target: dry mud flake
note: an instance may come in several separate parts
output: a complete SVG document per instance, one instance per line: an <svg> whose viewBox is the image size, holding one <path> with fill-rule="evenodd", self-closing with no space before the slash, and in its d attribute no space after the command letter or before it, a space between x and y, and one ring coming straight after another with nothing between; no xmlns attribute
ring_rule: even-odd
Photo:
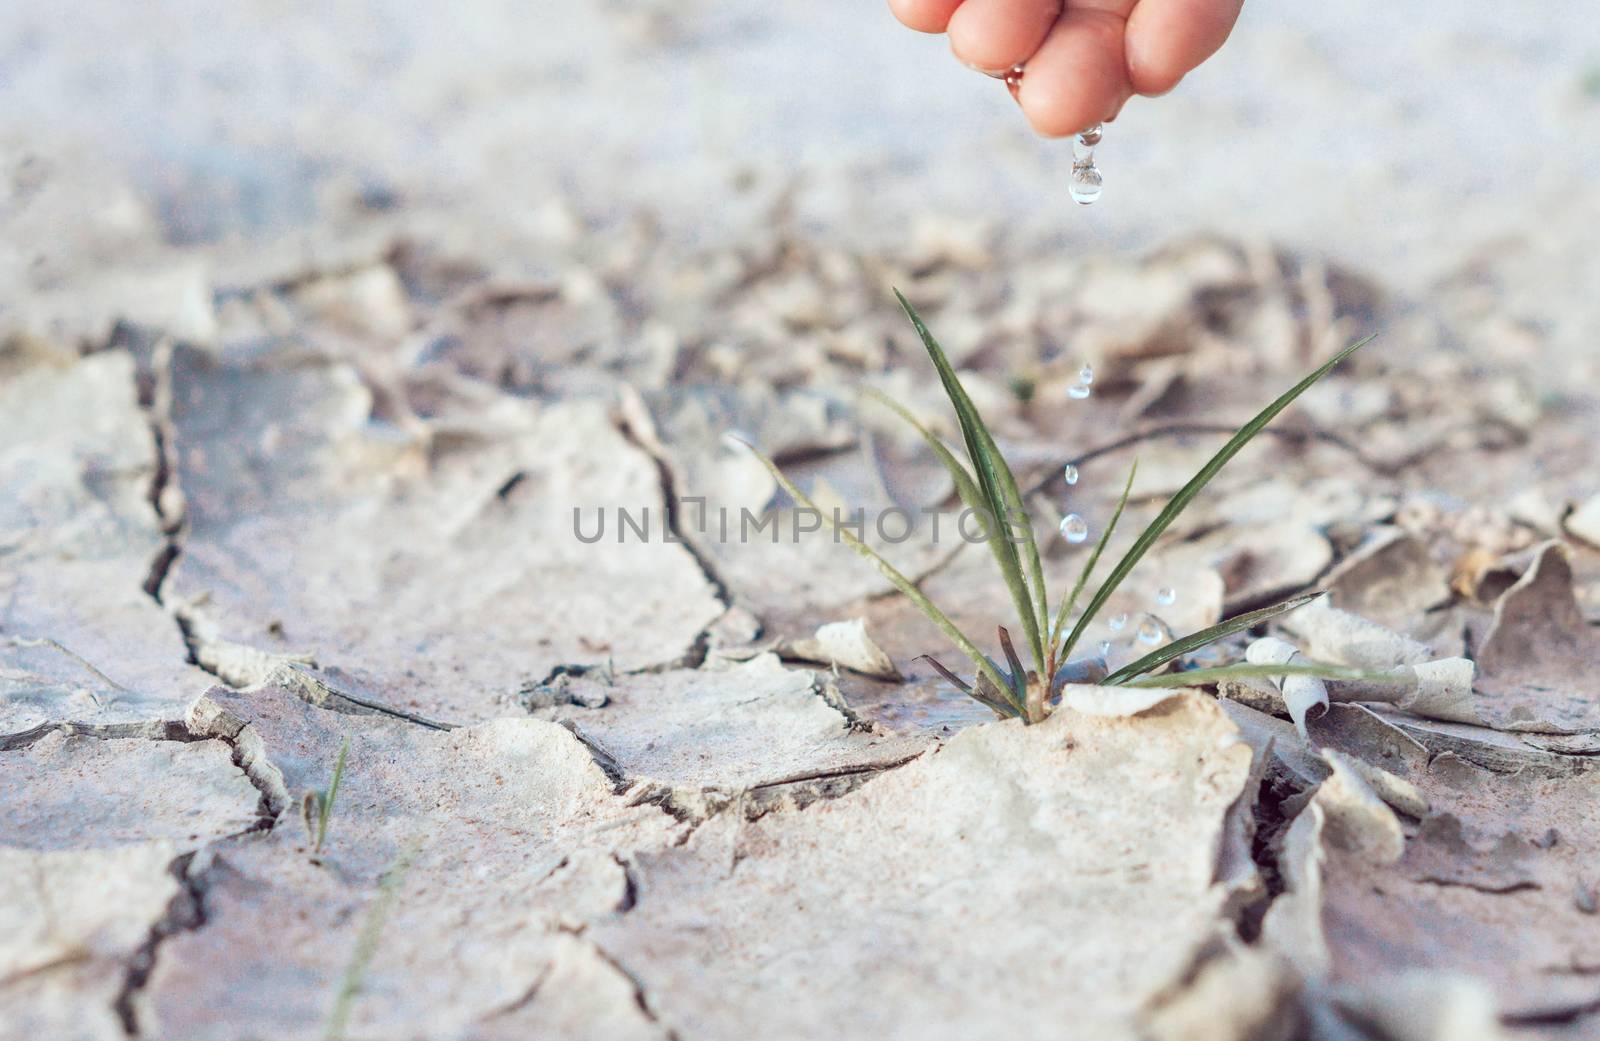
<svg viewBox="0 0 1600 1041"><path fill-rule="evenodd" d="M639 902L629 915L590 930L641 979L661 1019L687 1038L744 1038L754 1022L781 1037L959 1038L1009 1035L1096 1039L1146 1037L1159 1012L1213 953L1223 965L1229 896L1246 878L1223 868L1230 842L1230 810L1251 785L1251 752L1213 702L1198 695L1071 688L1068 707L1037 728L1000 723L966 730L940 750L840 798L754 821L726 813L701 826L685 845L638 858ZM1248 995L1281 987L1279 976L1243 974L1227 997L1235 1009L1249 1007ZM1232 1022L1218 1001L1216 1037L1254 1037L1262 1022Z"/></svg>
<svg viewBox="0 0 1600 1041"><path fill-rule="evenodd" d="M204 895L205 923L162 943L149 984L138 998L138 1020L151 1036L319 1038L356 940L374 905L380 876L404 854L410 858L351 1016L353 1036L590 1037L661 1038L627 974L585 935L586 923L625 913L635 896L627 862L636 849L668 845L683 828L655 806L629 806L580 741L564 727L540 720L508 719L445 733L379 716L350 716L310 706L280 687L236 693L217 687L195 706L190 723L200 732L230 735L252 775L283 809L272 832L214 846L190 867L191 884ZM314 858L297 810L302 792L325 787L343 740L349 739L347 763L322 854Z"/></svg>
<svg viewBox="0 0 1600 1041"><path fill-rule="evenodd" d="M209 678L185 663L186 651L176 624L142 589L166 550L166 540L150 496L157 469L156 441L138 402L132 357L120 351L76 359L0 355L0 654L0 735L14 734L45 723L139 724L180 718L183 706L209 684Z"/></svg>
<svg viewBox="0 0 1600 1041"><path fill-rule="evenodd" d="M561 713L609 755L625 780L672 792L680 806L691 811L696 798L720 804L742 792L777 795L790 786L813 787L859 781L919 754L928 742L866 733L827 696L817 677L808 670L787 670L773 654L766 654L722 670L684 670L619 678L606 692L608 700L604 708Z"/></svg>
<svg viewBox="0 0 1600 1041"><path fill-rule="evenodd" d="M1549 734L1577 734L1600 731L1600 633L1587 624L1573 594L1572 571L1567 548L1553 541L1540 548L1531 567L1497 602L1492 626L1479 651L1478 712L1487 723L1500 729Z"/></svg>
<svg viewBox="0 0 1600 1041"><path fill-rule="evenodd" d="M1425 541L1398 529L1388 528L1374 531L1355 551L1330 571L1324 582L1332 606L1361 616L1400 632L1417 633L1426 612L1451 600L1447 574L1431 558Z"/></svg>
<svg viewBox="0 0 1600 1041"><path fill-rule="evenodd" d="M8 1037L125 1038L117 1005L131 963L180 895L179 871L188 854L202 844L246 830L257 821L258 794L218 741L187 742L100 738L52 733L24 748L0 753L5 799L0 802L0 1025L0 1035Z"/></svg>
<svg viewBox="0 0 1600 1041"><path fill-rule="evenodd" d="M1497 1016L1512 1025L1541 1026L1536 1036L1585 1037L1599 992L1600 936L1593 917L1600 839L1600 774L1579 761L1531 763L1506 774L1476 766L1453 751L1431 751L1363 708L1337 705L1309 729L1334 771L1326 782L1304 767L1317 755L1283 726L1246 728L1255 740L1269 735L1278 760L1306 780L1322 782L1288 831L1280 858L1288 892L1272 905L1264 931L1270 943L1290 956L1342 1016L1403 1040L1496 1035Z"/></svg>
<svg viewBox="0 0 1600 1041"><path fill-rule="evenodd" d="M665 541L666 521L657 466L618 433L600 402L578 402L545 407L493 393L484 401L431 400L427 408L440 415L427 442L371 418L373 399L349 366L319 360L230 365L180 350L173 374L178 477L190 503L190 529L166 590L169 602L195 602L217 639L272 652L312 654L334 687L427 715L461 722L489 718L521 684L548 676L557 664L609 664L620 671L670 662L689 654L700 633L723 609L716 589L684 546ZM647 541L630 532L619 545L618 509L648 523ZM588 545L574 531L575 508L590 538L603 510L604 536ZM264 674L227 675L235 686L261 682ZM223 657L201 642L200 661Z"/></svg>

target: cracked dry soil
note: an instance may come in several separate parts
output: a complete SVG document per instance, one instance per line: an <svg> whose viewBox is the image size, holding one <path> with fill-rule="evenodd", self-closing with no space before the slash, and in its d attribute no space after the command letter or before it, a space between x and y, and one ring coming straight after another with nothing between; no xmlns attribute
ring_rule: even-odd
<svg viewBox="0 0 1600 1041"><path fill-rule="evenodd" d="M379 249L333 268L297 268L219 296L209 338L122 322L102 341L11 335L0 385L3 567L0 1024L6 1037L318 1038L385 868L407 847L417 850L353 1004L348 1036L454 1038L781 1037L1430 1038L1592 1037L1600 991L1596 888L1600 553L1564 524L1586 476L1554 470L1505 508L1481 496L1527 457L1556 458L1593 433L1595 411L1531 401L1516 376L1391 342L1337 376L1240 460L1170 533L1113 610L1142 611L1161 584L1182 591L1166 620L1183 632L1290 591L1326 587L1336 610L1418 658L1477 657L1477 684L1451 704L1364 702L1358 690L1299 722L1270 684L1109 696L1078 690L1044 726L990 723L911 659L940 645L915 611L824 538L743 544L696 527L679 497L704 494L709 509L767 506L775 489L718 435L743 428L842 502L936 504L950 493L916 445L854 406L857 384L884 386L944 423L911 344L860 273L886 270L951 330L966 377L1034 482L1041 514L1064 509L1063 462L1081 468L1071 508L1104 517L1118 472L1136 452L1145 467L1131 511L1150 516L1254 393L1362 323L1391 315L1376 289L1219 239L1180 242L1140 261L975 259L949 247L839 255L787 229L765 249L678 251L601 230L546 254L588 276L507 284L416 232L394 227ZM975 632L1005 615L986 561L919 531L890 551ZM571 530L573 507L648 507L673 537L585 544ZM297 809L351 743L325 849L314 857ZM863 638L904 672L898 681L851 671ZM1063 394L1081 352L1102 372L1090 402ZM1070 288L1117 264L1126 299ZM809 638L822 622L866 619L853 644ZM1044 314L1080 330L1070 353L1037 333ZM1306 644L1321 630L1291 614L1275 632ZM1033 317L995 303L1000 270ZM1059 582L1080 558L1056 545L1047 564ZM1035 386L1025 402L1005 387L1022 370ZM737 353L719 351L721 324L737 329ZM653 326L669 308L682 323L669 338Z"/></svg>
<svg viewBox="0 0 1600 1041"><path fill-rule="evenodd" d="M1440 4L1402 36L1453 74L1333 87L1333 74L1280 79L1284 66L1401 67L1364 28L1386 5L1340 5L1360 45L1276 14L1232 44L1239 74L1131 114L1117 185L1148 226L1075 224L1067 237L940 215L924 196L1031 206L1058 173L954 81L927 79L948 118L941 151L901 91L920 53L821 46L818 26L863 15L844 2L750 15L736 4L562 4L569 34L478 32L490 4L373 17L364 3L321 4L316 19L233 4L193 37L114 28L170 10L94 3L97 17L22 27L0 138L0 1039L320 1039L388 867L413 850L350 1009L349 1039L1065 1039L1069 1041L1582 1041L1600 1036L1600 386L1593 355L1594 181L1578 147L1597 125L1556 76L1591 14L1572 2L1488 34L1461 33ZM1245 450L1166 535L1106 610L1139 618L1172 586L1162 618L1179 634L1311 588L1329 599L1260 633L1353 665L1469 663L1470 680L1389 699L1347 688L1309 711L1268 683L1109 695L1075 688L1045 725L997 724L915 659L948 652L938 632L862 562L825 538L724 538L717 519L778 502L767 472L722 437L739 430L831 506L934 508L953 491L925 446L858 393L880 389L948 436L951 417L889 286L926 316L1012 459L1045 531L1069 511L1103 524L1134 456L1141 473L1122 531L1136 532L1238 423L1332 350L1369 331L1382 335ZM882 547L968 633L988 635L1010 612L989 560L920 520L908 539ZM739 168L709 137L757 122L758 83L802 52L852 105L784 94L774 112L798 140L866 142L783 171ZM1451 206L1326 172L1325 140L1359 140L1388 125L1384 150L1444 181ZM157 159L122 163L42 126L56 114L150 128L153 104L184 130ZM1167 186L1162 151L1201 124L1259 127ZM1301 193L1260 191L1236 176L1253 147L1294 152L1314 180ZM606 55L605 70L677 85L618 104L603 79L548 80L575 53ZM648 513L649 540L577 539L573 510ZM299 816L348 741L348 763L320 855ZM1389 265L1382 278L1252 238L1262 228ZM1509 168L1542 141L1540 189L1509 200L1480 170ZM1541 98L1513 136L1453 132L1497 124L1486 94ZM280 47L310 84L242 113L243 95L281 78ZM1056 539L1044 561L1054 590L1071 583L1083 552ZM384 54L437 59L350 64L327 35L359 37ZM145 65L209 85L178 97L139 86ZM1239 237L1170 235L1235 208ZM246 143L189 129L247 124L268 128ZM1243 640L1197 654L1185 666L1241 659ZM1069 394L1084 361L1098 373L1088 401ZM1128 654L1134 628L1088 635Z"/></svg>

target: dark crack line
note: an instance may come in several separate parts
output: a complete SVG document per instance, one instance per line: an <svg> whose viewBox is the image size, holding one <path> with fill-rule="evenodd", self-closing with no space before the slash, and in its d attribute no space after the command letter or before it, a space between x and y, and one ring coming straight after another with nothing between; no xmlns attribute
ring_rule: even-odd
<svg viewBox="0 0 1600 1041"><path fill-rule="evenodd" d="M715 599L722 605L724 614L735 605L728 583L721 575L711 554L687 531L682 522L678 492L678 478L663 446L652 430L638 430L630 418L623 416L617 421L616 428L622 437L651 460L656 468L659 488L663 500L664 520L667 531L688 554L712 589ZM697 668L704 663L709 650L710 630L709 624L696 637L678 665L668 664L666 668L680 667ZM652 671L652 667L635 672Z"/></svg>
<svg viewBox="0 0 1600 1041"><path fill-rule="evenodd" d="M1471 890L1489 895L1501 895L1542 888L1538 883L1528 880L1519 880L1498 885L1473 882L1469 880L1455 879L1429 875L1416 877L1416 882L1446 888L1459 888Z"/></svg>
<svg viewBox="0 0 1600 1041"><path fill-rule="evenodd" d="M630 983L634 1003L646 1020L660 1028L669 1041L681 1041L680 1035L663 1021L651 1004L643 981L617 958L594 940L583 926L561 926L560 930L584 942L599 959Z"/></svg>
<svg viewBox="0 0 1600 1041"><path fill-rule="evenodd" d="M197 735L191 732L182 720L157 721L110 724L88 724L69 721L44 723L20 732L0 736L0 752L24 749L53 733L61 733L67 736L80 736L108 740L133 739L191 742L211 739L206 735Z"/></svg>
<svg viewBox="0 0 1600 1041"><path fill-rule="evenodd" d="M926 754L927 749L921 749L887 763L847 766L801 774L759 783L750 787L748 791L755 792L803 783L866 775L875 776L904 766Z"/></svg>
<svg viewBox="0 0 1600 1041"><path fill-rule="evenodd" d="M143 1036L136 1001L153 974L159 947L173 935L197 930L205 924L204 887L201 880L191 875L190 870L197 852L189 852L176 857L167 868L179 884L179 891L172 897L162 916L153 923L147 936L128 964L123 984L113 1004L113 1008L127 1036L134 1039Z"/></svg>
<svg viewBox="0 0 1600 1041"><path fill-rule="evenodd" d="M624 876L624 890L615 908L616 914L625 914L633 909L637 905L639 893L638 882L630 862L616 852L611 852L611 858L622 871Z"/></svg>
<svg viewBox="0 0 1600 1041"><path fill-rule="evenodd" d="M171 419L172 374L170 341L162 340L154 349L151 363L152 369L147 381L140 381L136 387L139 406L145 416L154 447L155 467L146 496L165 540L153 559L142 590L158 604L165 606L163 596L164 583L182 553L181 542L185 519L182 515L168 516L166 501L169 490L177 488L176 463L176 432Z"/></svg>
<svg viewBox="0 0 1600 1041"><path fill-rule="evenodd" d="M1500 1017L1502 1023L1513 1026L1553 1026L1568 1025L1588 1016L1600 1014L1600 995L1591 1001L1563 1007L1533 1010L1525 1012L1503 1013Z"/></svg>

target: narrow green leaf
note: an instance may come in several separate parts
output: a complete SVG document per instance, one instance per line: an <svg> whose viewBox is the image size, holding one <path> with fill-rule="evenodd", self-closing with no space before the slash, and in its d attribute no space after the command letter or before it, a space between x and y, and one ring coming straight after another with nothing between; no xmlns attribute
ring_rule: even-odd
<svg viewBox="0 0 1600 1041"><path fill-rule="evenodd" d="M986 507L983 496L969 471L949 449L941 439L924 425L908 410L886 394L874 388L867 387L862 390L863 394L892 411L918 432L948 471L964 504L976 510Z"/></svg>
<svg viewBox="0 0 1600 1041"><path fill-rule="evenodd" d="M319 853L323 846L335 801L345 769L349 745L348 737L341 745L328 789L318 797L318 821L313 853Z"/></svg>
<svg viewBox="0 0 1600 1041"><path fill-rule="evenodd" d="M1002 719L1016 716L1016 709L1011 705L988 698L983 691L987 688L981 683L976 688L968 684L930 655L919 655L920 660L925 661L944 678L970 697L997 714Z"/></svg>
<svg viewBox="0 0 1600 1041"><path fill-rule="evenodd" d="M1131 496L1131 491L1138 468L1138 462L1136 458L1132 465L1118 504L1095 546L1069 596L1065 597L1061 603L1049 631L1050 644L1053 649L1058 637L1110 541ZM1066 661L1073 646L1069 642L1057 659L1058 666Z"/></svg>
<svg viewBox="0 0 1600 1041"><path fill-rule="evenodd" d="M1020 698L1024 697L1027 684L1027 673L1016 652L1009 633L1004 626L998 626L997 635L1010 670L1010 676L1012 683L1011 690Z"/></svg>
<svg viewBox="0 0 1600 1041"><path fill-rule="evenodd" d="M1265 665L1242 664L1156 675L1145 675L1117 684L1126 687L1147 687L1162 688L1209 684L1235 678L1274 678L1286 676L1305 676L1317 678L1397 685L1403 685L1415 679L1392 671L1375 671L1314 662L1302 664Z"/></svg>
<svg viewBox="0 0 1600 1041"><path fill-rule="evenodd" d="M1344 349L1269 405L1241 428L1172 499L1156 518L1141 534L1097 591L1067 641L1068 654L1101 608L1157 540L1205 486L1255 435L1297 398L1327 374L1337 365L1371 340L1369 336Z"/></svg>
<svg viewBox="0 0 1600 1041"><path fill-rule="evenodd" d="M832 516L825 513L791 481L771 459L752 445L741 440L794 500L827 520L834 533L859 555L870 561L883 576L947 636L1001 691L1009 691L1009 685L996 667L956 625L902 573L879 554L842 526L835 523ZM1013 706L1020 713L1021 706Z"/></svg>
<svg viewBox="0 0 1600 1041"><path fill-rule="evenodd" d="M1319 591L1301 595L1268 607L1233 617L1215 625L1176 640L1114 672L1103 681L1107 685L1118 685L1157 668L1179 657L1238 632L1244 631L1273 618L1298 608L1326 594Z"/></svg>
<svg viewBox="0 0 1600 1041"><path fill-rule="evenodd" d="M343 1041L347 1024L356 998L360 993L367 971L376 952L383 929L393 905L397 899L402 882L420 848L414 839L397 854L380 879L379 892L369 903L367 916L357 937L356 943L334 996L324 1031L324 1041Z"/></svg>
<svg viewBox="0 0 1600 1041"><path fill-rule="evenodd" d="M1029 517L1014 476L945 354L906 297L896 288L895 294L914 326L938 372L942 383L957 413L970 459L982 488L1003 530L1004 551L1002 569L1016 568L1020 579L1021 560L1010 537L1013 519L1019 527L1032 585L1032 607L1019 611L1040 674L1046 670L1042 633L1049 620L1048 603L1041 560Z"/></svg>
<svg viewBox="0 0 1600 1041"><path fill-rule="evenodd" d="M878 391L867 387L865 394L897 414L924 438L951 476L961 501L978 516L988 547L996 562L1017 612L1024 622L1024 631L1033 647L1034 633L1026 627L1026 619L1032 615L1033 609L1027 584L1023 578L1015 548L1001 522L1004 518L994 512L984 494L967 469L940 439L897 402Z"/></svg>

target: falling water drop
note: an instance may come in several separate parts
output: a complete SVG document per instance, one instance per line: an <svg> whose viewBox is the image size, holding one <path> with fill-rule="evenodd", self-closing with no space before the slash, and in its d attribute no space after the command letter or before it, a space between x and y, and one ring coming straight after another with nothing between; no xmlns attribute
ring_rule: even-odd
<svg viewBox="0 0 1600 1041"><path fill-rule="evenodd" d="M1069 388L1067 393L1070 398L1077 400L1083 400L1089 398L1092 392L1090 386L1079 384Z"/></svg>
<svg viewBox="0 0 1600 1041"><path fill-rule="evenodd" d="M1177 602L1177 591L1168 585L1159 589L1156 594L1156 601L1159 606L1171 606Z"/></svg>
<svg viewBox="0 0 1600 1041"><path fill-rule="evenodd" d="M1079 515L1074 512L1064 517L1059 524L1059 530L1061 534L1069 543L1080 544L1087 540L1089 531L1086 521Z"/></svg>
<svg viewBox="0 0 1600 1041"><path fill-rule="evenodd" d="M1063 468L1063 478L1066 485L1073 486L1077 484L1079 480L1079 472L1076 466L1069 464Z"/></svg>
<svg viewBox="0 0 1600 1041"><path fill-rule="evenodd" d="M1112 647L1111 641L1102 641L1099 645L1099 653L1102 658L1108 657L1111 651Z"/></svg>
<svg viewBox="0 0 1600 1041"><path fill-rule="evenodd" d="M1095 371L1090 363L1085 362L1082 366L1079 373L1079 383L1086 386L1093 384L1095 377Z"/></svg>
<svg viewBox="0 0 1600 1041"><path fill-rule="evenodd" d="M1069 192L1074 201L1082 205L1090 205L1099 198L1103 190L1103 178L1100 172L1092 163L1085 164L1075 164L1072 171Z"/></svg>
<svg viewBox="0 0 1600 1041"><path fill-rule="evenodd" d="M1095 164L1095 149L1102 139L1103 133L1101 126L1097 124L1078 134L1073 141L1073 160L1069 191L1073 200L1082 205L1091 204L1100 197L1103 187L1103 178Z"/></svg>
<svg viewBox="0 0 1600 1041"><path fill-rule="evenodd" d="M1153 646L1158 644L1162 641L1164 634L1163 628L1159 621L1147 616L1141 623L1136 636L1140 642Z"/></svg>
<svg viewBox="0 0 1600 1041"><path fill-rule="evenodd" d="M1126 627L1128 620L1127 614L1123 613L1119 613L1108 620L1107 624L1109 629L1114 632L1120 632Z"/></svg>

